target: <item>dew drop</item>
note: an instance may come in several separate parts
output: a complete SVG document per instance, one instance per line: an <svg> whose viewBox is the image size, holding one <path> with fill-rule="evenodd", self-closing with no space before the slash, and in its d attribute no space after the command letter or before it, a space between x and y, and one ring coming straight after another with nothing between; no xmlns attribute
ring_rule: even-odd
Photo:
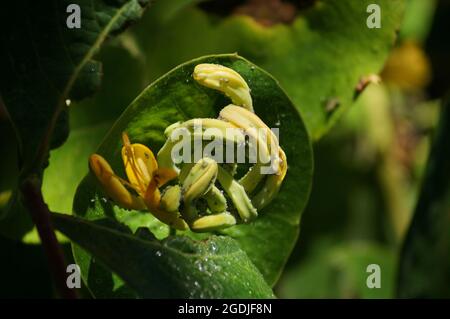
<svg viewBox="0 0 450 319"><path fill-rule="evenodd" d="M200 272L203 272L205 270L203 265L201 261L197 260L195 263L195 265Z"/></svg>

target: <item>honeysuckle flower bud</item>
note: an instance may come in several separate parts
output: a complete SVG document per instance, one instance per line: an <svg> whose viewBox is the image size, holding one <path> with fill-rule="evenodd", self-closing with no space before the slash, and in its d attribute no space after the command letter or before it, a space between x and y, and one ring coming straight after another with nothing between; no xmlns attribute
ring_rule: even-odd
<svg viewBox="0 0 450 319"><path fill-rule="evenodd" d="M136 185L136 189L140 196L144 196L148 186L157 168L157 163L153 154L149 148L144 145L135 143L136 144L131 144L127 134L123 133L122 135L123 145L121 152L126 174L130 183Z"/></svg>
<svg viewBox="0 0 450 319"><path fill-rule="evenodd" d="M161 197L160 207L163 211L172 212L177 212L179 211L180 203L182 197L181 192L181 188L178 184L173 186L168 186L163 193Z"/></svg>
<svg viewBox="0 0 450 319"><path fill-rule="evenodd" d="M244 222L247 222L257 217L258 213L256 209L253 205L246 192L242 185L235 181L231 175L226 171L222 168L220 166L217 178L219 182L228 195L231 199L239 215Z"/></svg>
<svg viewBox="0 0 450 319"><path fill-rule="evenodd" d="M209 191L204 195L204 199L207 201L208 207L213 214L220 213L226 211L228 207L226 199L222 192L215 186L212 186L211 190Z"/></svg>
<svg viewBox="0 0 450 319"><path fill-rule="evenodd" d="M178 122L171 125L164 131L167 138L166 142L159 151L157 156L158 160L158 165L160 168L164 168L175 171L178 175L181 171L177 166L178 162L182 162L182 156L175 152L174 147L181 144L181 148L190 148L191 141L201 141L207 138L221 139L224 143L237 144L241 144L245 143L245 135L236 126L231 123L215 119L206 118L204 119L194 119L183 122Z"/></svg>
<svg viewBox="0 0 450 319"><path fill-rule="evenodd" d="M194 68L193 77L198 83L209 88L218 90L222 92L230 98L234 104L241 106L253 112L253 105L249 87L246 82L239 73L227 67L216 64L199 64Z"/></svg>
<svg viewBox="0 0 450 319"><path fill-rule="evenodd" d="M267 125L255 114L243 108L233 105L228 105L220 111L220 118L233 124L238 127L242 128L245 132L252 136L257 142L257 146L259 151L258 156L259 161L240 181L240 182L248 193L252 192L263 178L264 176L261 171L265 163L270 163L273 172L278 175L277 180L280 180L280 183L274 183L275 187L279 187L285 175L282 172L282 168L280 164L280 151L282 152L277 138ZM266 186L271 186L272 184Z"/></svg>
<svg viewBox="0 0 450 319"><path fill-rule="evenodd" d="M216 214L202 217L195 220L191 225L191 229L195 231L211 231L229 227L236 224L236 220L234 216L227 212L224 213Z"/></svg>
<svg viewBox="0 0 450 319"><path fill-rule="evenodd" d="M203 158L193 166L184 180L182 187L185 208L183 216L189 221L192 221L197 218L197 210L195 206L195 202L196 200L210 191L217 177L218 167L217 163L213 160L208 158Z"/></svg>
<svg viewBox="0 0 450 319"><path fill-rule="evenodd" d="M149 209L158 219L176 229L183 230L189 228L184 220L180 218L178 212L174 212L164 211L160 209L161 195L158 187L164 184L176 176L170 170L158 169L157 161L149 148L141 144L131 144L126 133L121 136L123 140L122 157L128 181L123 180L116 175L106 160L98 154L91 155L89 161L91 169L105 192L120 206L127 209L133 209L138 210ZM139 196L131 194L127 187L133 189Z"/></svg>
<svg viewBox="0 0 450 319"><path fill-rule="evenodd" d="M262 188L257 194L252 197L252 201L254 205L257 209L261 209L271 202L278 192L285 177L287 172L287 163L286 156L283 150L280 147L279 152L279 158L280 156L279 166L280 168L277 174L268 175L265 184Z"/></svg>
<svg viewBox="0 0 450 319"><path fill-rule="evenodd" d="M92 154L89 159L89 165L92 171L97 178L106 194L115 202L119 205L127 209L141 210L147 208L142 198L136 196L130 193L124 185L125 183L116 175L111 167L107 161L101 156L97 154Z"/></svg>

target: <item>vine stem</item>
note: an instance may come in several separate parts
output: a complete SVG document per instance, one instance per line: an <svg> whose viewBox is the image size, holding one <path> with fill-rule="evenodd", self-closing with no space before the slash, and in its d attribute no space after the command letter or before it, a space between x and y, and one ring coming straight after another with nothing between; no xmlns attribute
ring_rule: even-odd
<svg viewBox="0 0 450 319"><path fill-rule="evenodd" d="M55 285L60 297L67 299L76 299L77 295L76 291L67 287L66 280L67 276L66 269L66 265L63 252L57 240L51 219L51 214L49 209L43 198L39 185L38 178L31 177L25 180L21 186L21 190L25 204L37 229L44 250L48 261L51 273L55 282Z"/></svg>

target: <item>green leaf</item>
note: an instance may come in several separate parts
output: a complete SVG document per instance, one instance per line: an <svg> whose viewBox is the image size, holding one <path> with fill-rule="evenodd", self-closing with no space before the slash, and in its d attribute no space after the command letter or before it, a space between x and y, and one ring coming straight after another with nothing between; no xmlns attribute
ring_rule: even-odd
<svg viewBox="0 0 450 319"><path fill-rule="evenodd" d="M49 167L44 171L42 190L45 200L51 211L66 213L71 213L76 189L79 184L88 171L87 161L79 159L85 159L95 151L115 119L122 113L126 106L145 86L145 80L139 74L140 61L132 50L131 39L125 35L121 35L101 48L98 57L102 62L103 72L102 86L95 95L78 102L73 102L70 107L70 124L71 130L68 139L63 146L50 152ZM35 242L40 240L34 230L33 233L29 233L22 239L26 242ZM127 67L117 68L117 60Z"/></svg>
<svg viewBox="0 0 450 319"><path fill-rule="evenodd" d="M398 296L402 298L450 298L449 280L450 276L450 152L449 144L450 136L450 103L443 104L440 122L431 151L422 188L411 224L402 249L399 272Z"/></svg>
<svg viewBox="0 0 450 319"><path fill-rule="evenodd" d="M219 55L199 58L181 65L170 72L148 87L125 111L104 140L97 152L106 158L118 175L124 176L123 165L120 155L122 131L126 131L132 141L143 143L157 153L165 141L164 131L167 126L175 122L194 118L217 117L220 110L229 103L228 99L218 92L200 86L191 79L194 66L200 63L217 63L234 69L244 77L250 86L256 114L270 127L279 127L280 143L287 156L288 172L279 193L273 202L260 211L260 216L250 224L231 227L222 233L235 239L263 275L269 285L274 285L298 237L300 216L309 195L312 173L312 152L308 136L303 121L284 92L270 75L246 60L236 55ZM168 234L168 228L147 213L131 212L121 209L105 199L93 176L88 175L78 188L74 203L74 214L92 220L100 219L106 216L125 224L134 231L140 226L148 226L157 238L165 238ZM87 270L92 258L76 246L74 250L76 259L88 284L93 280ZM109 286L91 285L90 288L94 295L115 296ZM114 281L115 286L123 285L106 268L97 267L97 275Z"/></svg>
<svg viewBox="0 0 450 319"><path fill-rule="evenodd" d="M17 138L17 143L13 143L17 151L11 148L8 152L14 154L18 152L17 165L23 177L32 170L42 176L42 165L46 165L48 156L44 145L49 142L51 148L59 146L65 141L69 133L68 116L66 101L81 99L93 93L99 88L102 72L100 63L92 59L104 41L108 36L117 34L128 25L140 17L148 0L114 1L95 1L85 0L77 2L81 9L81 29L69 29L66 25L66 19L69 15L65 9L73 1L59 0L39 2L27 0L26 1L4 2L0 5L0 27L2 31L0 45L0 78L1 96L10 116ZM26 236L27 240L36 241L37 237L35 233L28 233L32 227L31 221L21 202L20 193L13 188L9 189L13 194L9 203L1 209L0 233L12 238L20 239ZM51 125L55 125L55 130L51 141L46 141ZM65 193L63 197L67 202L73 200ZM17 184L19 173L15 174L13 184ZM59 183L64 183L60 178Z"/></svg>
<svg viewBox="0 0 450 319"><path fill-rule="evenodd" d="M102 61L103 71L102 85L95 95L77 102L72 102L69 109L70 117L70 134L64 145L50 152L49 166L44 170L42 189L45 200L51 211L66 213L71 213L74 195L78 185L88 171L88 166L85 160L90 154L94 152L113 123L137 94L145 88L145 79L139 76L140 61L132 50L131 39L125 35L121 35L103 46L97 57ZM3 154L1 170L2 174L0 200L0 221L7 209L2 204L15 186L18 174L16 154L16 145L14 133L6 121L0 121L0 129L1 149ZM32 225L26 210L18 212L21 208L16 205L14 214L1 221L0 226L0 232L6 236L21 240L27 243L39 243L39 236L34 228L31 232ZM117 68L117 60L127 67ZM67 240L64 236L60 240ZM25 219L20 221L19 217Z"/></svg>
<svg viewBox="0 0 450 319"><path fill-rule="evenodd" d="M213 236L204 241L196 241L184 236L170 237L160 242L152 238L151 234L135 236L79 218L58 214L53 214L53 220L58 228L77 243L91 252L106 265L120 275L139 296L145 298L273 298L273 293L259 272L234 240L226 237Z"/></svg>
<svg viewBox="0 0 450 319"><path fill-rule="evenodd" d="M68 131L66 105L66 99L80 99L94 92L100 84L101 64L92 59L102 43L111 34L116 34L131 22L137 20L141 15L147 0L111 1L99 1L85 0L77 2L81 9L81 29L69 29L65 21L70 14L66 12L67 6L73 2L69 0L39 1L26 0L22 1L2 2L0 9L0 27L2 31L0 45L0 80L1 94L18 134L20 159L26 169L41 170L35 165L42 165L46 158L45 149L46 143L50 142L50 147L56 147L62 144L67 137ZM55 129L53 136L47 136L54 125Z"/></svg>
<svg viewBox="0 0 450 319"><path fill-rule="evenodd" d="M138 94L150 83L144 74L141 72L144 59L136 48L132 38L126 33L120 35L104 45L98 55L98 59L102 61L102 68L103 74L101 86L96 94L81 101L76 101L71 104L70 109L70 124L71 130L80 128L85 129L89 127L101 125L107 122L113 123Z"/></svg>
<svg viewBox="0 0 450 319"><path fill-rule="evenodd" d="M380 0L375 2L381 6L382 27L378 29L370 29L365 25L369 15L366 11L372 0L329 0L315 1L312 7L299 12L293 24L277 24L269 27L261 25L248 16L233 15L223 18L218 18L195 7L189 7L174 14L171 19L159 19L162 3L167 7L170 1L175 8L184 0L168 0L156 4L143 19L141 25L133 30L138 43L147 59L147 72L152 79L156 77L182 62L200 55L231 52L237 52L242 56L251 60L275 76L286 90L303 117L311 137L315 140L320 138L352 104L357 96L356 87L362 77L380 72L396 37L396 32L401 25L404 0Z"/></svg>
<svg viewBox="0 0 450 319"><path fill-rule="evenodd" d="M140 63L125 47L129 37L120 36L104 46L98 56L103 65L103 73L102 86L96 94L79 102L72 103L70 107L70 123L71 131L67 141L63 146L50 152L49 165L44 172L42 189L45 200L51 211L71 213L73 204L73 200L77 186L88 172L88 165L86 160L96 149L113 123L120 115L137 94L145 88L145 80L137 76ZM117 61L126 66L118 68Z"/></svg>

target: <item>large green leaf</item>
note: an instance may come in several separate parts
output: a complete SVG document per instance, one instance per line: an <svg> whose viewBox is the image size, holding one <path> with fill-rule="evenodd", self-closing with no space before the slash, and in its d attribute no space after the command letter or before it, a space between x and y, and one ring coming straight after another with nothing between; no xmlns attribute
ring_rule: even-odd
<svg viewBox="0 0 450 319"><path fill-rule="evenodd" d="M50 147L57 147L65 141L69 132L67 107L68 101L84 98L98 89L102 75L101 64L92 59L106 38L119 32L142 15L143 10L148 1L144 0L114 1L95 1L85 0L77 2L81 9L81 29L69 29L66 25L66 19L69 15L66 11L67 6L73 2L66 0L42 1L28 1L3 2L0 6L0 27L2 31L0 35L0 93L14 127L17 138L17 143L8 142L9 153L18 153L17 165L24 176L32 170L41 175L41 166L46 164L48 155L45 148L40 148L45 142L51 126L56 125ZM12 195L8 205L2 208L0 232L9 237L20 239L31 229L32 223L21 202L20 192L11 188ZM18 173L15 174L13 184L17 184ZM72 201L65 193L66 201ZM64 183L60 177L58 183Z"/></svg>
<svg viewBox="0 0 450 319"><path fill-rule="evenodd" d="M53 125L56 133L52 136L51 147L59 146L66 138L68 132L66 106L66 99L80 99L94 92L100 84L101 72L101 64L91 59L109 34L116 34L124 29L126 25L140 17L148 0L108 1L77 0L81 10L81 29L69 29L66 24L66 20L70 14L65 12L71 0L36 1L18 1L2 2L0 9L0 26L1 30L0 53L0 84L2 96L18 135L21 163L28 169L39 170L46 155L40 145L48 138L47 134Z"/></svg>
<svg viewBox="0 0 450 319"><path fill-rule="evenodd" d="M236 55L220 55L200 58L181 65L150 85L126 110L104 140L97 152L106 158L117 173L123 175L123 165L120 155L122 131L126 131L132 140L147 145L154 151L159 150L165 141L164 130L168 125L178 121L201 117L216 117L221 109L229 103L228 99L220 93L200 86L191 79L194 66L200 63L218 63L234 69L246 79L251 89L255 111L269 127L279 127L280 143L286 153L289 166L287 176L278 195L272 203L262 210L260 216L253 222L247 225L238 225L222 232L235 239L260 271L270 286L275 283L294 245L298 235L300 216L308 198L312 174L312 153L310 143L303 121L284 92L270 75L246 60ZM156 221L150 214L123 210L107 201L92 176L88 175L78 188L74 203L74 214L93 221L107 216L127 225L134 231L140 226L148 226L159 239L168 235L167 227ZM83 275L88 284L92 281L92 273L87 271L91 263L95 263L87 253L75 247L75 256L82 269ZM96 296L115 296L115 290L111 290L111 286L94 284L89 287ZM115 281L115 287L123 285L108 270L100 266L96 268L96 276Z"/></svg>
<svg viewBox="0 0 450 319"><path fill-rule="evenodd" d="M84 159L94 152L113 123L130 103L145 87L147 82L139 72L140 62L126 47L129 41L127 36L120 36L102 47L98 57L102 62L103 68L102 85L98 92L93 96L71 104L70 111L70 125L71 129L68 139L64 145L50 153L49 167L45 169L42 188L44 197L51 211L64 212L71 212L76 188L88 171L88 166L86 161L79 159ZM125 67L117 67L118 60ZM70 170L64 169L70 166Z"/></svg>
<svg viewBox="0 0 450 319"><path fill-rule="evenodd" d="M450 149L449 145L450 133L450 102L442 106L442 113L440 122L431 152L424 181L412 222L404 243L400 261L398 295L403 298L450 298L450 288L449 284L450 276Z"/></svg>
<svg viewBox="0 0 450 319"><path fill-rule="evenodd" d="M136 293L139 297L150 298L272 298L273 294L262 276L236 242L230 238L214 236L205 241L195 241L185 236L171 237L162 241L155 240L149 232L136 236L78 218L54 213L53 219L60 230L80 245L90 251L105 264L121 276Z"/></svg>
<svg viewBox="0 0 450 319"><path fill-rule="evenodd" d="M170 2L177 9L184 0L165 0L153 7L143 19L141 25L133 30L138 43L147 59L147 71L152 79L156 77L182 62L200 55L230 52L237 52L267 70L278 79L302 114L312 139L318 139L327 131L353 102L357 95L356 86L363 77L380 71L390 51L401 23L404 4L404 0L329 0L315 1L311 7L299 12L292 24L276 24L270 27L264 26L247 16L234 15L223 18L218 18L193 6L176 11L169 17L163 14ZM380 5L382 27L378 29L369 29L366 24L368 4L376 3Z"/></svg>

